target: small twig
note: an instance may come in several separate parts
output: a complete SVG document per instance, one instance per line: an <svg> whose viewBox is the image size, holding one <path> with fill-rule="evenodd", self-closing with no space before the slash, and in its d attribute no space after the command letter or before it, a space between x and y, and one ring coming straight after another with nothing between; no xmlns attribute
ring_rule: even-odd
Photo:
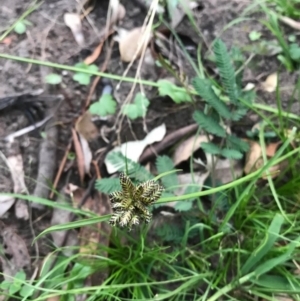
<svg viewBox="0 0 300 301"><path fill-rule="evenodd" d="M71 148L72 144L72 139L70 139L69 143L65 151L64 157L63 158L61 162L57 173L54 181L52 191L49 197L51 199L52 199L54 195L54 191L56 190L58 182L59 182L61 176L67 160L69 152Z"/></svg>
<svg viewBox="0 0 300 301"><path fill-rule="evenodd" d="M6 136L4 139L5 141L10 142L11 142L16 138L26 134L37 129L38 128L42 126L53 117L53 114L51 114L41 121L29 126L22 129Z"/></svg>

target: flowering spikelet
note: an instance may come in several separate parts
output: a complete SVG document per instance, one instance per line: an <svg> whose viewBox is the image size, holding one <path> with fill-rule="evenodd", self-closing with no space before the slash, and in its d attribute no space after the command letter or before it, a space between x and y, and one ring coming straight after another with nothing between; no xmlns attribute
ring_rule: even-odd
<svg viewBox="0 0 300 301"><path fill-rule="evenodd" d="M161 186L152 180L145 182L136 186L133 184L129 177L122 173L119 178L122 190L118 192L114 192L110 194L110 198L112 205L113 213L111 218L109 222L111 225L116 226L127 227L130 231L133 225L138 225L142 221L148 223L152 220L152 215L148 208L149 204L150 205L159 199L163 190Z"/></svg>

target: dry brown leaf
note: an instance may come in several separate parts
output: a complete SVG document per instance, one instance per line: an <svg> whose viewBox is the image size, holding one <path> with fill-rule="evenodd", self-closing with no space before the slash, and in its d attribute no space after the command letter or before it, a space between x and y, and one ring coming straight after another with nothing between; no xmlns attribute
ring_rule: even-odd
<svg viewBox="0 0 300 301"><path fill-rule="evenodd" d="M99 244L103 244L107 246L109 241L109 234L111 230L110 224L103 223L99 223L92 226L87 226L81 228L79 236L80 242L80 253L84 255L88 254L89 255L95 254L96 252L99 253ZM68 187L69 191L72 195L73 204L75 207L82 206L81 209L93 212L100 216L112 213L111 205L107 195L96 192L91 196L89 196L83 205L81 203L82 200L87 191L75 185L70 184ZM101 255L106 256L106 253Z"/></svg>
<svg viewBox="0 0 300 301"><path fill-rule="evenodd" d="M110 0L111 13L111 15L109 19L108 18L109 23L107 27L103 30L101 32L99 35L104 37L99 44L94 50L93 53L84 60L84 63L88 65L93 63L99 56L103 47L103 44L107 37L109 37L114 31L114 29L111 29L115 23L121 20L125 17L126 13L126 10L124 6L117 1L115 4L111 4L113 2L111 1Z"/></svg>
<svg viewBox="0 0 300 301"><path fill-rule="evenodd" d="M18 155L9 156L7 159L7 163L10 170L12 179L14 184L14 193L23 193L27 191L27 188L25 184L24 175L23 161L22 157L19 153Z"/></svg>
<svg viewBox="0 0 300 301"><path fill-rule="evenodd" d="M29 219L29 214L28 205L26 201L21 199L18 199L15 205L15 215L18 219L22 219L27 220Z"/></svg>
<svg viewBox="0 0 300 301"><path fill-rule="evenodd" d="M110 1L109 8L110 12L108 17L109 27L110 27L120 20L124 19L124 18L126 14L126 10L124 6L120 3L119 4L119 0L113 0L115 1Z"/></svg>
<svg viewBox="0 0 300 301"><path fill-rule="evenodd" d="M251 141L250 144L250 149L247 154L246 157L246 163L244 169L244 173L248 174L257 170L261 168L264 164L261 146L256 142ZM286 167L288 163L287 164L287 160L273 166L268 169L268 172L264 172L261 177L262 179L266 179L268 178L268 174L270 174L271 178L275 178L279 175L280 171ZM282 142L278 142L276 143L272 143L266 146L266 154L268 158L272 158L275 154L278 147L281 143Z"/></svg>
<svg viewBox="0 0 300 301"><path fill-rule="evenodd" d="M85 172L85 168L84 157L80 142L77 134L75 130L73 128L72 130L72 134L75 151L76 155L78 171L81 183L83 183Z"/></svg>
<svg viewBox="0 0 300 301"><path fill-rule="evenodd" d="M87 141L83 136L79 134L80 144L81 142L81 147L83 155L84 163L85 174L90 174L90 166L92 159L92 154L91 150Z"/></svg>
<svg viewBox="0 0 300 301"><path fill-rule="evenodd" d="M175 166L184 161L190 158L193 153L201 147L201 143L204 142L208 142L211 137L212 136L200 135L202 136L196 135L194 135L181 143L175 150L173 157L173 161Z"/></svg>
<svg viewBox="0 0 300 301"><path fill-rule="evenodd" d="M107 159L109 154L116 152L120 152L129 159L135 162L139 162L138 161L143 152L146 147L153 144L153 143L161 141L164 137L166 133L166 128L165 124L161 124L161 125L155 128L150 132L149 132L143 140L132 141L126 142L121 145L116 147L111 151L108 153L104 161L106 165L108 173L112 174L118 170L118 168Z"/></svg>
<svg viewBox="0 0 300 301"><path fill-rule="evenodd" d="M276 89L278 80L278 76L277 72L270 74L266 79L265 81L261 83L261 86L263 90L270 93L275 91Z"/></svg>
<svg viewBox="0 0 300 301"><path fill-rule="evenodd" d="M16 36L7 36L7 37L0 41L0 43L6 45L6 46L10 46L15 37Z"/></svg>
<svg viewBox="0 0 300 301"><path fill-rule="evenodd" d="M82 29L81 19L79 14L75 13L65 13L64 16L64 21L65 23L70 29L71 30L75 40L78 44L79 46L83 46L84 44L84 37Z"/></svg>
<svg viewBox="0 0 300 301"><path fill-rule="evenodd" d="M99 56L103 47L104 42L102 40L99 45L95 48L92 54L87 57L86 58L84 61L85 64L88 65L89 65L95 62Z"/></svg>
<svg viewBox="0 0 300 301"><path fill-rule="evenodd" d="M242 160L236 160L226 159L216 158L216 157L210 154L206 154L207 162L207 169L212 173L212 177L216 180L222 182L220 183L225 184L233 181L242 176L243 172ZM212 159L214 157L214 162Z"/></svg>
<svg viewBox="0 0 300 301"><path fill-rule="evenodd" d="M88 141L90 141L98 137L98 130L94 123L92 121L92 116L89 111L86 111L84 114L79 117L78 118L75 124L75 128L77 132L81 135Z"/></svg>
<svg viewBox="0 0 300 301"><path fill-rule="evenodd" d="M50 232L54 243L57 248L64 246L77 246L78 244L77 232L73 229L69 230ZM51 224L52 226L56 225L63 224L70 222L72 218L72 212L64 209L58 208L54 208L52 213ZM73 205L68 195L70 195L71 188L67 185L59 195L58 194L57 203L61 205ZM63 252L66 256L70 256L74 254L75 250L71 248L64 248Z"/></svg>
<svg viewBox="0 0 300 301"><path fill-rule="evenodd" d="M179 4L178 4L176 8L175 8L171 17L171 26L172 28L176 28L181 22L186 14L186 12L184 8ZM189 10L192 10L196 8L200 5L200 3L195 1L190 1L189 0L188 5Z"/></svg>
<svg viewBox="0 0 300 301"><path fill-rule="evenodd" d="M276 143L269 143L271 144L267 145L266 150L266 155L269 157L273 157L275 154L280 144L281 146L282 142L278 142Z"/></svg>
<svg viewBox="0 0 300 301"><path fill-rule="evenodd" d="M0 195L0 217L2 217L11 207L14 203L15 202L15 198L10 196L2 195Z"/></svg>
<svg viewBox="0 0 300 301"><path fill-rule="evenodd" d="M203 184L209 175L210 173L210 171L205 171L207 172L194 172L193 174L189 173L185 174L179 174L178 177L178 182L180 186L175 192L176 195L183 195L186 189L191 183L195 183L195 185L199 185L199 191L203 190L202 189ZM176 202L172 202L170 203L166 203L166 205L170 205L178 203Z"/></svg>
<svg viewBox="0 0 300 301"><path fill-rule="evenodd" d="M130 62L135 58L139 58L142 52L142 49L141 44L143 40L144 31L142 27L137 27L128 32L121 37L119 41L119 48L121 60L125 62ZM148 44L150 39L144 43Z"/></svg>
<svg viewBox="0 0 300 301"><path fill-rule="evenodd" d="M112 30L106 34L99 44L94 50L92 54L87 57L86 58L84 61L85 64L89 65L95 62L99 56L102 50L105 41L113 32L114 34L114 30Z"/></svg>
<svg viewBox="0 0 300 301"><path fill-rule="evenodd" d="M26 245L23 239L18 235L16 233L11 227L7 227L2 223L1 235L3 239L4 246L6 247L4 252L12 256L10 260L10 262L14 264L17 270L20 270L25 267L29 267L31 263L31 261L29 253Z"/></svg>
<svg viewBox="0 0 300 301"><path fill-rule="evenodd" d="M255 84L250 82L248 83L247 83L245 87L244 86L243 91L249 91L254 89L255 88Z"/></svg>
<svg viewBox="0 0 300 301"><path fill-rule="evenodd" d="M25 184L24 173L23 161L22 157L19 153L18 155L13 155L8 157L7 160L7 164L10 170L14 186L14 193L23 193L27 192L27 188ZM15 208L15 214L17 218L21 218L27 220L29 219L29 214L27 202L23 200L19 199L16 203Z"/></svg>
<svg viewBox="0 0 300 301"><path fill-rule="evenodd" d="M247 174L248 174L256 170L261 167L262 163L262 150L260 144L256 142L252 141L250 141L249 144L250 144L250 148L247 154L246 155L246 163L244 168L244 172Z"/></svg>

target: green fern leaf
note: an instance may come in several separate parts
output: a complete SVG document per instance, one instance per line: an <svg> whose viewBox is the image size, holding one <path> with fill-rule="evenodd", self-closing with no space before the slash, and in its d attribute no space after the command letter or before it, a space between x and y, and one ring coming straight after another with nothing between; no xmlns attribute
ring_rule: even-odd
<svg viewBox="0 0 300 301"><path fill-rule="evenodd" d="M124 156L121 152L112 152L108 154L107 159L110 163L114 165L120 172L125 172L129 176L136 179L140 182L143 182L149 180L153 178L153 176L149 171L148 173L147 169L140 165L140 164L133 161Z"/></svg>
<svg viewBox="0 0 300 301"><path fill-rule="evenodd" d="M193 204L193 200L183 200L185 201L180 201L176 202L175 207L174 206L175 210L182 212L185 211L189 211L191 209Z"/></svg>
<svg viewBox="0 0 300 301"><path fill-rule="evenodd" d="M119 178L102 178L104 179L97 180L95 184L95 188L99 191L108 194L116 191L120 191L121 189Z"/></svg>
<svg viewBox="0 0 300 301"><path fill-rule="evenodd" d="M225 103L219 99L219 98L215 93L212 88L211 85L212 84L210 80L198 78L194 78L193 81L193 85L197 93L210 105L223 117L227 119L231 119L231 113Z"/></svg>
<svg viewBox="0 0 300 301"><path fill-rule="evenodd" d="M219 70L221 78L222 83L224 88L227 93L229 98L232 103L237 105L238 103L238 90L236 82L235 73L230 57L225 44L219 38L214 44L213 48L216 59L216 64Z"/></svg>
<svg viewBox="0 0 300 301"><path fill-rule="evenodd" d="M228 141L231 147L239 151L243 152L247 152L249 149L249 144L245 141L241 139L234 135L231 135L227 137L227 141Z"/></svg>
<svg viewBox="0 0 300 301"><path fill-rule="evenodd" d="M189 211L192 207L193 205L193 201L196 199L194 198L190 198L183 201L180 201L176 202L174 209L181 212L185 211ZM201 190L199 186L197 185L189 185L185 190L184 195L198 192Z"/></svg>
<svg viewBox="0 0 300 301"><path fill-rule="evenodd" d="M221 153L222 151L216 144L209 142L203 142L202 141L201 146L204 152L214 155L217 155Z"/></svg>
<svg viewBox="0 0 300 301"><path fill-rule="evenodd" d="M178 243L181 241L184 234L184 230L182 226L174 223L166 223L156 229L156 233L163 241L167 242Z"/></svg>
<svg viewBox="0 0 300 301"><path fill-rule="evenodd" d="M239 107L239 108L232 112L232 117L230 118L234 121L238 121L240 120L247 114L248 110L246 107Z"/></svg>
<svg viewBox="0 0 300 301"><path fill-rule="evenodd" d="M243 154L239 151L234 149L224 148L226 149L222 149L221 155L224 157L225 157L229 159L234 159L238 160L243 158Z"/></svg>
<svg viewBox="0 0 300 301"><path fill-rule="evenodd" d="M198 123L199 126L209 133L213 134L220 137L224 137L226 136L226 132L224 128L223 128L211 117L207 116L203 113L200 111L195 111L193 115L194 120Z"/></svg>
<svg viewBox="0 0 300 301"><path fill-rule="evenodd" d="M248 91L242 91L240 97L242 99L247 103L250 105L253 103L256 97L256 93L255 90L252 90Z"/></svg>
<svg viewBox="0 0 300 301"><path fill-rule="evenodd" d="M238 74L236 74L236 81L238 89L240 90L242 86L242 82L244 70L242 67L246 59L245 58L240 49L234 46L232 46L230 52L230 57L231 57L234 64L235 71L236 70L240 70Z"/></svg>
<svg viewBox="0 0 300 301"><path fill-rule="evenodd" d="M156 162L156 166L158 173L159 174L170 171L174 169L174 165L170 157L166 156L158 156ZM177 175L174 173L170 174L169 174L161 178L161 181L165 188L170 188L173 186L179 185ZM174 189L169 189L169 191L172 191L176 189L176 187L172 188Z"/></svg>

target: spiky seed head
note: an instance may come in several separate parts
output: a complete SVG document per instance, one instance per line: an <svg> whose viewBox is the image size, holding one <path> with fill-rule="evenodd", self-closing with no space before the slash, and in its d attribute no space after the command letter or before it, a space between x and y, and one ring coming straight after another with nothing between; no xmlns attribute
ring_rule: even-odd
<svg viewBox="0 0 300 301"><path fill-rule="evenodd" d="M128 176L123 173L121 173L119 177L121 186L122 188L122 192L123 198L130 199L131 199L135 192L135 190L136 190L134 185Z"/></svg>
<svg viewBox="0 0 300 301"><path fill-rule="evenodd" d="M137 200L134 205L135 205L135 206L137 210L138 211L142 214L144 214L144 215L148 213L149 211L146 207L146 206L142 204L139 200Z"/></svg>
<svg viewBox="0 0 300 301"><path fill-rule="evenodd" d="M120 192L118 191L119 192L114 192L109 195L110 199L111 202L113 203L117 202L121 202L123 198L123 195L121 191Z"/></svg>
<svg viewBox="0 0 300 301"><path fill-rule="evenodd" d="M132 225L138 225L139 223L139 219L138 215L133 215L131 220L130 223Z"/></svg>
<svg viewBox="0 0 300 301"><path fill-rule="evenodd" d="M155 189L155 181L151 180L148 181L142 184L143 188L143 192L142 197L147 198L152 194L154 189Z"/></svg>
<svg viewBox="0 0 300 301"><path fill-rule="evenodd" d="M128 225L132 217L132 211L130 210L126 211L125 211L123 215L122 215L120 219L119 224L122 227L124 227Z"/></svg>
<svg viewBox="0 0 300 301"><path fill-rule="evenodd" d="M109 223L114 226L116 226L119 222L121 215L116 213L114 213L113 215L112 213L111 219L110 217Z"/></svg>

